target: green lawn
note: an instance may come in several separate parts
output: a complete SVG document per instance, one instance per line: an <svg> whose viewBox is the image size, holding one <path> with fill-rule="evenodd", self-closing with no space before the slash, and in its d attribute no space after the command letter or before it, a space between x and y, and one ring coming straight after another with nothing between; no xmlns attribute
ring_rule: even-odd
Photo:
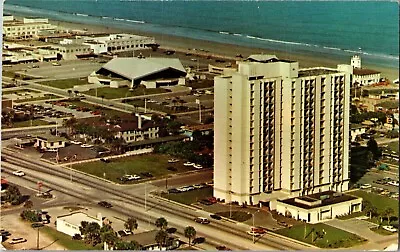
<svg viewBox="0 0 400 252"><path fill-rule="evenodd" d="M49 86L62 89L67 89L72 88L77 85L84 85L89 84L87 80L87 78L70 78L72 79L53 80L50 81L38 82L40 84Z"/></svg>
<svg viewBox="0 0 400 252"><path fill-rule="evenodd" d="M240 211L235 211L229 212L230 211L226 212L219 212L215 214L231 219L235 221L242 222L249 220L251 217L252 219L252 215L246 212Z"/></svg>
<svg viewBox="0 0 400 252"><path fill-rule="evenodd" d="M371 228L370 230L377 233L378 234L383 235L387 235L385 236L389 235L392 235L393 233L384 229L380 227L376 227L378 228Z"/></svg>
<svg viewBox="0 0 400 252"><path fill-rule="evenodd" d="M12 128L28 127L33 126L49 125L49 122L38 119L34 120L32 120L32 126L30 120L26 121L18 122L13 123ZM2 128L8 128L6 127L2 125Z"/></svg>
<svg viewBox="0 0 400 252"><path fill-rule="evenodd" d="M7 90L2 92L3 95L9 94L13 94L17 93L15 94L28 93L40 93L40 91L38 91L30 89L27 89L23 88L25 89L21 89Z"/></svg>
<svg viewBox="0 0 400 252"><path fill-rule="evenodd" d="M15 78L16 76L16 74L14 72L10 71L2 71L2 76L8 77L11 78Z"/></svg>
<svg viewBox="0 0 400 252"><path fill-rule="evenodd" d="M159 111L171 114L179 112L187 112L196 110L196 108L190 107L186 107L184 104L185 108L184 110L174 110L169 107L162 105L161 105L154 103L147 103L146 106L147 108L152 110ZM127 102L129 103L128 104L144 108L145 104L145 103L144 99L136 99L132 101Z"/></svg>
<svg viewBox="0 0 400 252"><path fill-rule="evenodd" d="M149 88L147 89L143 87L138 87L130 91L128 87L114 88L104 87L102 88L98 88L97 91L97 97L100 97L104 95L105 100L106 99L113 99L120 98L137 96L142 95L146 95L162 93L168 92L164 89L160 88ZM92 89L88 91L83 93L84 94L90 95L92 96L96 96L96 89Z"/></svg>
<svg viewBox="0 0 400 252"><path fill-rule="evenodd" d="M95 111L98 110L104 113L106 117L121 116L127 115L129 114L121 111L111 109L96 105L80 101L67 101L64 103L69 104L75 105L78 107L86 107L90 109L91 111Z"/></svg>
<svg viewBox="0 0 400 252"><path fill-rule="evenodd" d="M354 191L349 193L349 194L357 196L363 198L363 200L366 200L370 202L377 208L378 212L383 212L386 208L391 207L394 211L393 217L394 216L398 216L399 214L399 210L398 208L399 204L398 200L390 198L373 193L366 192L361 190L357 190L359 191Z"/></svg>
<svg viewBox="0 0 400 252"><path fill-rule="evenodd" d="M62 97L56 95L50 94L45 94L44 96L40 97L25 99L14 100L15 103L29 102L33 101L37 101L53 99L62 98Z"/></svg>
<svg viewBox="0 0 400 252"><path fill-rule="evenodd" d="M397 153L398 155L399 153L399 143L397 140L396 142L392 142L388 143L388 149Z"/></svg>
<svg viewBox="0 0 400 252"><path fill-rule="evenodd" d="M185 192L177 193L170 193L172 194L164 193L160 195L163 197L183 204L189 205L195 203L199 200L211 197L213 196L213 191L212 187L205 187L207 188L203 188L195 190Z"/></svg>
<svg viewBox="0 0 400 252"><path fill-rule="evenodd" d="M43 233L47 234L49 236L55 241L62 246L63 246L68 250L102 250L103 248L102 244L99 244L93 247L92 245L87 244L83 241L72 240L72 237L63 233L59 232L56 230L52 228L45 226L41 228L40 227L40 232ZM47 246L47 244L40 244L40 248Z"/></svg>
<svg viewBox="0 0 400 252"><path fill-rule="evenodd" d="M161 177L168 174L172 173L176 173L188 171L193 169L183 166L183 161L173 164L168 164L167 160L171 158L167 155L155 154L146 154L144 155L133 156L115 159L111 159L111 163L105 163L101 161L97 161L88 163L73 165L73 168L84 172L92 174L99 177L103 177L105 172L106 176L105 175L106 179L116 182L120 182L119 179L122 176L126 174L134 175L135 174L144 177L139 174L142 172L149 172L155 177ZM170 166L177 168L177 172L170 171L166 168ZM144 179L137 181L139 182Z"/></svg>
<svg viewBox="0 0 400 252"><path fill-rule="evenodd" d="M290 228L281 229L274 232L294 239L314 245L323 248L345 248L350 247L361 244L366 241L362 238L356 235L330 226L322 223L313 225L311 224L306 224L306 229L304 225L300 225L294 226ZM321 238L316 239L316 231L320 232L325 231L325 235ZM314 227L314 232L311 231Z"/></svg>

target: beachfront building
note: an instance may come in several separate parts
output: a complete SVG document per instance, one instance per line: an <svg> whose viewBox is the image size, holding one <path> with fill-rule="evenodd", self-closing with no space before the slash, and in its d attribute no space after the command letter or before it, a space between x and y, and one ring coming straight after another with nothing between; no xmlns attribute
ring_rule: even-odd
<svg viewBox="0 0 400 252"><path fill-rule="evenodd" d="M363 68L362 69L361 58L359 55L354 55L351 59L351 66L353 67L352 76L352 86L356 85L357 86L365 86L377 83L379 83L381 79L380 72L375 70Z"/></svg>
<svg viewBox="0 0 400 252"><path fill-rule="evenodd" d="M16 64L20 63L39 62L55 60L57 59L58 50L49 45L47 46L32 46L14 43L5 42L3 47L2 64Z"/></svg>
<svg viewBox="0 0 400 252"><path fill-rule="evenodd" d="M40 31L54 31L57 27L48 23L48 19L44 18L24 18L22 21L13 19L13 16L3 16L3 36L6 38L12 38L14 39L19 38L24 39L29 38L36 37Z"/></svg>
<svg viewBox="0 0 400 252"><path fill-rule="evenodd" d="M143 59L135 58L114 58L103 66L98 70L89 75L88 80L89 83L109 85L112 88L116 88L126 86L133 87L139 85L143 85L147 88L154 88L162 86L181 85L185 84L186 71L179 59L163 58L147 58Z"/></svg>
<svg viewBox="0 0 400 252"><path fill-rule="evenodd" d="M126 51L143 50L141 49L151 48L148 46L155 44L155 37L149 37L130 34L112 34L108 36L97 37L93 37L87 40L87 42L91 43L95 42L103 44L106 46L107 52L114 53L122 52Z"/></svg>
<svg viewBox="0 0 400 252"><path fill-rule="evenodd" d="M95 218L95 216L91 216L85 213L81 212L75 212L73 213L67 214L65 215L57 216L56 223L56 227L57 231L61 232L70 236L74 236L76 234L82 235L81 230L80 232L81 222L84 221L90 223L94 222L99 224L101 228L103 224L102 216L99 212Z"/></svg>
<svg viewBox="0 0 400 252"><path fill-rule="evenodd" d="M301 196L331 190L342 192L348 190L349 131L350 85L350 74L336 69L320 67L300 70L298 62L282 60L261 55L254 61L238 62L238 71L230 75L215 77L214 94L214 130L215 134L214 143L214 197L229 202L253 204L260 202L269 202L276 198L291 196Z"/></svg>

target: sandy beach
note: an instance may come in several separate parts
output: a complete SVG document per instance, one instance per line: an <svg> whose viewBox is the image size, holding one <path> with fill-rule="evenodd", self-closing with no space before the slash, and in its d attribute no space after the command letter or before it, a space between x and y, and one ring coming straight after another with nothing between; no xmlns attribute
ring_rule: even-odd
<svg viewBox="0 0 400 252"><path fill-rule="evenodd" d="M275 55L279 58L298 61L301 68L321 66L336 68L337 64L350 64L350 58L345 58L328 54L321 53L317 55L311 55L308 53L295 52L288 50L283 46L281 51L264 49L252 47L249 44L249 47L240 46L232 44L227 44L202 40L198 40L176 36L139 31L134 29L120 28L112 26L107 26L76 23L49 19L49 23L72 30L81 30L86 29L91 32L114 33L118 33L122 32L155 37L161 48L172 48L178 50L186 50L195 48L210 51L211 54L233 57L238 54L241 54L245 57L254 54L271 54ZM399 68L386 68L370 64L363 64L363 67L372 69L382 72L381 76L388 78L392 81L398 78L399 74ZM16 15L17 18L23 15Z"/></svg>

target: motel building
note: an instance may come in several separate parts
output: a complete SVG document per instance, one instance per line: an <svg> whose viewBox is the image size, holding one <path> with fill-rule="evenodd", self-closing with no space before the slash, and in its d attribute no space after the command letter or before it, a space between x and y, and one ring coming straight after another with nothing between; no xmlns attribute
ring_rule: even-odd
<svg viewBox="0 0 400 252"><path fill-rule="evenodd" d="M91 216L85 213L81 212L75 212L70 214L59 216L57 218L56 223L56 227L57 231L61 232L70 236L75 236L73 235L78 234L82 235L79 228L81 226L81 222L84 221L89 222L87 223L95 222L99 224L101 228L103 224L103 223L101 214L99 213L95 216Z"/></svg>
<svg viewBox="0 0 400 252"><path fill-rule="evenodd" d="M332 191L327 191L327 192L311 194L311 195L297 197L274 201L277 213L287 217L313 224L321 222L325 220L330 220L335 218L338 216L351 214L357 212L361 212L362 208L362 198Z"/></svg>

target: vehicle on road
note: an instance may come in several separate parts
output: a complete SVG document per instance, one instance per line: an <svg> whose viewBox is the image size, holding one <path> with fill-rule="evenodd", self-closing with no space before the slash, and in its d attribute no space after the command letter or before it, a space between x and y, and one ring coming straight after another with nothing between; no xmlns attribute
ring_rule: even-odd
<svg viewBox="0 0 400 252"><path fill-rule="evenodd" d="M200 244L205 242L205 237L197 237L194 239L193 240L192 244L195 245L196 244Z"/></svg>
<svg viewBox="0 0 400 252"><path fill-rule="evenodd" d="M57 62L53 62L52 65L55 66L61 66L61 64Z"/></svg>
<svg viewBox="0 0 400 252"><path fill-rule="evenodd" d="M185 161L184 166L193 166L196 164L191 162L190 162L186 162Z"/></svg>
<svg viewBox="0 0 400 252"><path fill-rule="evenodd" d="M99 203L98 201L98 205L99 205L106 208L111 208L112 206L112 204L108 202L104 201L100 201Z"/></svg>
<svg viewBox="0 0 400 252"><path fill-rule="evenodd" d="M252 232L260 234L265 234L266 232L266 230L264 228L260 227L252 227L251 229L251 233Z"/></svg>
<svg viewBox="0 0 400 252"><path fill-rule="evenodd" d="M129 181L141 179L141 177L135 174L136 175L124 175L119 179L122 181Z"/></svg>
<svg viewBox="0 0 400 252"><path fill-rule="evenodd" d="M196 222L202 224L209 224L210 222L207 218L201 217L197 217L193 220Z"/></svg>
<svg viewBox="0 0 400 252"><path fill-rule="evenodd" d="M110 163L111 161L108 159L102 158L99 160L106 163Z"/></svg>
<svg viewBox="0 0 400 252"><path fill-rule="evenodd" d="M253 231L247 231L246 233L252 236L258 237L262 235L261 234Z"/></svg>
<svg viewBox="0 0 400 252"><path fill-rule="evenodd" d="M388 231L391 232L397 232L397 229L392 226L382 226L383 229Z"/></svg>
<svg viewBox="0 0 400 252"><path fill-rule="evenodd" d="M168 163L175 163L180 161L177 159L170 159L169 158Z"/></svg>
<svg viewBox="0 0 400 252"><path fill-rule="evenodd" d="M192 166L196 169L201 169L204 167L200 166L202 165L196 164Z"/></svg>
<svg viewBox="0 0 400 252"><path fill-rule="evenodd" d="M370 184L363 184L359 187L362 189L368 189L372 187L372 185Z"/></svg>
<svg viewBox="0 0 400 252"><path fill-rule="evenodd" d="M25 173L23 171L19 170L15 171L12 173L12 174L16 176L23 177L21 176L25 176Z"/></svg>
<svg viewBox="0 0 400 252"><path fill-rule="evenodd" d="M39 228L44 226L44 224L42 223L36 222L38 223L32 223L31 226L33 228Z"/></svg>
<svg viewBox="0 0 400 252"><path fill-rule="evenodd" d="M10 241L7 243L12 244L17 244L22 243L28 241L24 238L20 237L21 238L14 238Z"/></svg>
<svg viewBox="0 0 400 252"><path fill-rule="evenodd" d="M216 214L210 214L210 217L217 220L221 220L222 218L222 217Z"/></svg>
<svg viewBox="0 0 400 252"><path fill-rule="evenodd" d="M223 245L218 245L220 246L216 246L216 249L222 251L229 251L233 250Z"/></svg>

